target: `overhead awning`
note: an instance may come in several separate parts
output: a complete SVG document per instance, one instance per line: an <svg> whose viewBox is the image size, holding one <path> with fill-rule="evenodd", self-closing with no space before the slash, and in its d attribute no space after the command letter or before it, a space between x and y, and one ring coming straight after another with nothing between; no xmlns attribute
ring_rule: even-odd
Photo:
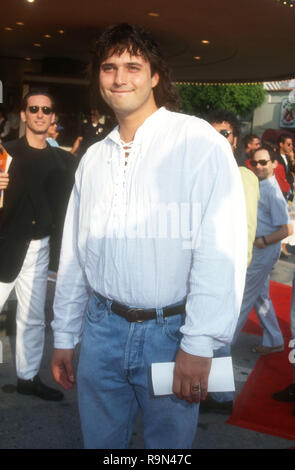
<svg viewBox="0 0 295 470"><path fill-rule="evenodd" d="M1 2L0 33L0 58L17 58L30 61L52 58L79 60L86 62L91 41L105 26L124 21L137 24L149 30L161 44L173 70L174 78L179 81L202 82L233 82L238 81L253 82L289 79L295 77L295 9L294 2L289 0L147 0L76 0L37 0L29 2L25 0L9 0Z"/></svg>

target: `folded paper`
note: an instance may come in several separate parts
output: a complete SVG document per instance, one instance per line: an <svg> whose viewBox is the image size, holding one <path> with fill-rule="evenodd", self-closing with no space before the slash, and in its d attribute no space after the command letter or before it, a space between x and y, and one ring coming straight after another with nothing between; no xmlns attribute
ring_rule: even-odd
<svg viewBox="0 0 295 470"><path fill-rule="evenodd" d="M208 392L227 392L235 390L234 377L233 373L232 358L230 357L223 357L221 358L213 358L210 372L208 380ZM170 362L168 363L153 363L151 367L154 395L172 395L174 364L174 362Z"/></svg>

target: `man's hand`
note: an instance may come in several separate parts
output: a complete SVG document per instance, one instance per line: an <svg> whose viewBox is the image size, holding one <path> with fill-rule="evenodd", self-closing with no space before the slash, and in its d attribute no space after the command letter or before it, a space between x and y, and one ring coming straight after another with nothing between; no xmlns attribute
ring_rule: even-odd
<svg viewBox="0 0 295 470"><path fill-rule="evenodd" d="M7 188L9 181L9 177L8 173L1 173L0 171L0 190L3 190Z"/></svg>
<svg viewBox="0 0 295 470"><path fill-rule="evenodd" d="M82 135L81 137L80 135L75 141L71 150L70 149L70 153L74 154L78 151L80 144L83 139Z"/></svg>
<svg viewBox="0 0 295 470"><path fill-rule="evenodd" d="M266 246L262 237L259 237L255 239L254 243L253 243L255 247L262 249L266 247Z"/></svg>
<svg viewBox="0 0 295 470"><path fill-rule="evenodd" d="M75 382L75 378L73 366L73 361L74 349L55 349L53 355L51 363L52 372L55 380L58 383L66 390L70 390L74 386Z"/></svg>
<svg viewBox="0 0 295 470"><path fill-rule="evenodd" d="M182 400L183 399L190 403L194 402L198 403L200 399L205 400L207 395L208 382L208 378L211 367L212 358L200 357L189 354L179 349L176 359L175 364L174 372L173 391L178 398ZM200 386L200 394L199 391L199 384Z"/></svg>

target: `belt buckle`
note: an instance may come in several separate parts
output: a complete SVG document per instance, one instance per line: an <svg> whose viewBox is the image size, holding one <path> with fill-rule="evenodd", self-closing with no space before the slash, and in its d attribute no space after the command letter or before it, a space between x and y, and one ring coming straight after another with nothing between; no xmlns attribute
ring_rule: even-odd
<svg viewBox="0 0 295 470"><path fill-rule="evenodd" d="M143 312L144 309L136 308L129 308L127 312L128 312L128 316L130 313L131 319L130 321L140 323L144 322L144 320L141 320L137 318L137 315L139 311ZM133 319L132 317L133 315Z"/></svg>

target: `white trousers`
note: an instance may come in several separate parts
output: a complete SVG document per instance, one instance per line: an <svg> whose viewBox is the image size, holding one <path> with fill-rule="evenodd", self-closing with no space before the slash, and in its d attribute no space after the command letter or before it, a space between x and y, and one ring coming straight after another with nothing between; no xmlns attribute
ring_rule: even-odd
<svg viewBox="0 0 295 470"><path fill-rule="evenodd" d="M39 371L44 347L45 325L45 305L48 273L49 253L49 236L39 240L31 240L23 265L20 272L16 279L10 283L6 283L0 282L0 312L14 287L17 299L16 326L16 364L17 376L22 379L28 380L33 378Z"/></svg>
<svg viewBox="0 0 295 470"><path fill-rule="evenodd" d="M275 263L278 259L280 254L280 242L273 245L270 245L263 249L253 248L252 260L247 271L246 281L242 304L239 317L232 344L236 342L239 335L253 307L254 307L263 331L262 346L275 347L284 344L284 341L269 294L269 287L270 273Z"/></svg>

